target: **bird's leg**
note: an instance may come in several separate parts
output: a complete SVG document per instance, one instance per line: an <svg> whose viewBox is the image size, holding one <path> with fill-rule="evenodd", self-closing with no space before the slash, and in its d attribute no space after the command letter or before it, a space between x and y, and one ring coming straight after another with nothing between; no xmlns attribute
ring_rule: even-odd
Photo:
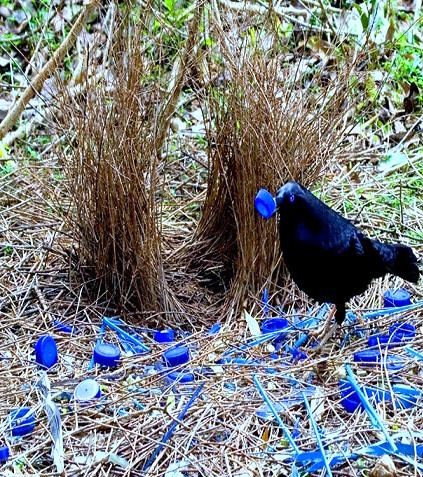
<svg viewBox="0 0 423 477"><path fill-rule="evenodd" d="M339 324L336 322L331 325L329 321L328 320L329 326L326 327L327 330L323 335L318 345L314 350L316 352L320 351L320 350L332 336L337 330L339 328Z"/></svg>
<svg viewBox="0 0 423 477"><path fill-rule="evenodd" d="M336 306L334 306L328 315L323 325L315 330L311 330L309 333L309 336L316 338L323 335L324 336L328 333L331 327L331 322L333 317L334 317L336 310Z"/></svg>
<svg viewBox="0 0 423 477"><path fill-rule="evenodd" d="M316 338L321 336L319 345L313 351L318 352L326 343L329 339L337 330L345 317L345 304L339 304L334 306L325 321L324 326L312 333ZM332 319L335 315L335 320L336 320L334 324L331 324Z"/></svg>

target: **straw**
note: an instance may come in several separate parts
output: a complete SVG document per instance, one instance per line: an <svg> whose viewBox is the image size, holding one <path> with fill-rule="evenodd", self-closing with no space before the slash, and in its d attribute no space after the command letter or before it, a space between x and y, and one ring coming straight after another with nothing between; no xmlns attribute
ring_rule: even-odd
<svg viewBox="0 0 423 477"><path fill-rule="evenodd" d="M376 411L370 403L366 395L362 390L357 381L351 368L348 364L345 364L345 368L348 378L348 380L353 387L360 399L373 425L381 430L385 436L386 439L389 444L394 452L399 451L395 443L387 430L380 417Z"/></svg>
<svg viewBox="0 0 423 477"><path fill-rule="evenodd" d="M332 473L328 459L321 439L319 430L308 401L306 394L303 391L302 395L309 419L316 437L317 444L322 456L328 476L331 477Z"/></svg>
<svg viewBox="0 0 423 477"><path fill-rule="evenodd" d="M168 428L160 441L159 445L156 448L144 466L144 471L147 471L154 462L157 457L162 450L165 445L171 438L177 427L184 418L189 409L195 401L199 396L204 386L204 382L197 387L188 402L186 403L177 417Z"/></svg>
<svg viewBox="0 0 423 477"><path fill-rule="evenodd" d="M295 441L290 432L281 419L278 414L275 408L273 403L267 394L257 376L258 375L253 375L253 380L256 387L258 391L262 398L268 406L278 424L283 431L288 441L293 449L295 455L299 455L300 451Z"/></svg>

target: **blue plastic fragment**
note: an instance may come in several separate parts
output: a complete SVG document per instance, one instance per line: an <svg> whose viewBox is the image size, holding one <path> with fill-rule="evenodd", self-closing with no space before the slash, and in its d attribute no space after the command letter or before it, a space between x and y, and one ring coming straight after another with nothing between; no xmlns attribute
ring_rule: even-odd
<svg viewBox="0 0 423 477"><path fill-rule="evenodd" d="M120 358L120 351L118 347L111 343L101 342L96 344L93 354L94 362L99 365L109 367L114 367L118 366Z"/></svg>
<svg viewBox="0 0 423 477"><path fill-rule="evenodd" d="M3 464L9 459L10 455L10 450L8 446L0 446L0 465Z"/></svg>
<svg viewBox="0 0 423 477"><path fill-rule="evenodd" d="M156 342L163 343L167 343L175 341L175 331L172 329L165 329L167 330L163 330L157 331L154 335L154 339Z"/></svg>
<svg viewBox="0 0 423 477"><path fill-rule="evenodd" d="M250 358L238 357L232 357L228 356L218 360L218 364L225 364L246 365L250 365L256 366L261 363L258 360L254 360Z"/></svg>
<svg viewBox="0 0 423 477"><path fill-rule="evenodd" d="M341 401L341 403L345 410L350 413L354 413L358 408L363 408L363 407L360 401L356 399L352 398L344 397Z"/></svg>
<svg viewBox="0 0 423 477"><path fill-rule="evenodd" d="M276 203L274 198L266 189L262 188L258 192L255 197L254 202L254 206L257 211L263 218L268 219L275 213L276 209Z"/></svg>
<svg viewBox="0 0 423 477"><path fill-rule="evenodd" d="M368 338L368 343L370 347L377 346L390 348L401 345L412 340L415 336L416 332L416 328L413 324L405 322L397 322L390 326L388 335L379 334L373 335Z"/></svg>
<svg viewBox="0 0 423 477"><path fill-rule="evenodd" d="M394 342L394 341L390 335L376 334L378 335L373 335L369 336L368 341L369 348L370 347L386 347L390 348L396 345L398 343Z"/></svg>
<svg viewBox="0 0 423 477"><path fill-rule="evenodd" d="M400 435L396 434L392 436L398 449L398 452L393 452L389 442L385 441L375 443L363 448L357 449L349 453L345 453L333 455L330 460L331 468L349 461L355 460L362 456L379 457L388 454L392 454L407 462L421 470L423 469L423 465L416 462L416 457L421 459L423 456L423 445L414 443L410 444L405 444L400 441ZM308 472L316 472L324 468L324 463L322 457L317 452L313 453L308 452L298 456L297 461L302 463L313 462L306 470Z"/></svg>
<svg viewBox="0 0 423 477"><path fill-rule="evenodd" d="M262 298L263 308L263 312L265 316L268 316L269 310L269 293L267 288L265 288L263 292Z"/></svg>
<svg viewBox="0 0 423 477"><path fill-rule="evenodd" d="M353 412L358 408L363 408L361 400L351 384L349 380L340 380L339 384L341 399L341 403L348 412ZM367 386L362 386L361 389L370 400L377 403L387 401L392 401L392 396L391 392L379 388ZM399 396L395 396L395 384L393 387L395 400L397 398L401 407L401 400L408 400L406 396L413 390L407 386L400 387L403 389L403 395Z"/></svg>
<svg viewBox="0 0 423 477"><path fill-rule="evenodd" d="M382 358L381 355L380 351L376 350L373 350L368 349L360 351L354 353L353 355L353 359L355 362L359 362L370 363L380 362Z"/></svg>
<svg viewBox="0 0 423 477"><path fill-rule="evenodd" d="M292 355L292 358L295 362L308 359L308 354L303 351L295 347L291 348L290 347L289 351Z"/></svg>
<svg viewBox="0 0 423 477"><path fill-rule="evenodd" d="M56 343L53 337L48 335L44 335L39 338L35 345L35 356L37 364L44 367L44 368L49 369L57 363L58 359L58 351Z"/></svg>
<svg viewBox="0 0 423 477"><path fill-rule="evenodd" d="M406 347L405 350L410 356L415 358L419 361L423 361L423 353L420 352L416 350L411 347Z"/></svg>
<svg viewBox="0 0 423 477"><path fill-rule="evenodd" d="M272 339L280 339L285 335L284 331L289 324L288 320L284 318L276 317L278 318L269 318L265 320L261 323L261 333L265 334L273 333L279 331L281 332Z"/></svg>
<svg viewBox="0 0 423 477"><path fill-rule="evenodd" d="M422 392L416 389L410 388L409 386L397 385L393 385L393 390L395 394L395 401L397 406L403 409L409 409L415 407L417 404L418 399L422 397Z"/></svg>
<svg viewBox="0 0 423 477"><path fill-rule="evenodd" d="M76 328L72 325L68 325L58 320L53 320L53 326L56 331L62 332L68 334L75 334L76 332Z"/></svg>
<svg viewBox="0 0 423 477"><path fill-rule="evenodd" d="M383 298L384 302L384 307L399 307L406 306L411 304L411 296L409 292L402 288L396 290L392 289L388 289L384 294Z"/></svg>
<svg viewBox="0 0 423 477"><path fill-rule="evenodd" d="M315 388L305 388L303 391L299 392L294 395L287 397L277 402L273 403L274 408L277 413L286 412L286 410L293 406L295 406L303 403L302 393L304 393L308 396L312 397L315 393ZM274 418L274 414L266 403L265 405L259 408L255 413L258 418L265 420L270 420ZM292 437L298 437L299 433L298 428L299 421L297 420L292 433Z"/></svg>
<svg viewBox="0 0 423 477"><path fill-rule="evenodd" d="M186 384L191 383L195 381L195 377L193 373L191 372L180 372L176 371L167 374L166 377L169 381L172 384L179 383Z"/></svg>
<svg viewBox="0 0 423 477"><path fill-rule="evenodd" d="M393 315L398 313L402 313L407 311L411 311L416 309L423 308L423 300L404 306L393 307L389 307L371 311L364 313L361 315L363 319L367 319L369 320L377 318L384 316L388 316Z"/></svg>
<svg viewBox="0 0 423 477"><path fill-rule="evenodd" d="M216 323L212 325L209 331L209 335L214 335L220 332L222 325L221 327L221 323Z"/></svg>
<svg viewBox="0 0 423 477"><path fill-rule="evenodd" d="M23 407L19 408L12 409L9 415L9 426L13 437L20 437L32 433L35 427L36 423L34 412L32 411L30 407Z"/></svg>

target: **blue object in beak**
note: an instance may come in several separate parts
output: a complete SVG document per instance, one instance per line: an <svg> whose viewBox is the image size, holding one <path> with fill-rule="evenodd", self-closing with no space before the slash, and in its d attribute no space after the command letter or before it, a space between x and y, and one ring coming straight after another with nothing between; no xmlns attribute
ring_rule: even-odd
<svg viewBox="0 0 423 477"><path fill-rule="evenodd" d="M261 188L258 192L254 200L254 206L257 211L263 218L268 219L275 213L276 209L276 203L274 198L267 189Z"/></svg>

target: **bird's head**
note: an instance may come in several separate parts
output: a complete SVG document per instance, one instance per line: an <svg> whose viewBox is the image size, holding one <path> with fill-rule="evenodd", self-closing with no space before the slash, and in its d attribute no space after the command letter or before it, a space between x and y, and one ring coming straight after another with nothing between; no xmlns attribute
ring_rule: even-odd
<svg viewBox="0 0 423 477"><path fill-rule="evenodd" d="M306 200L306 189L296 182L290 181L280 188L277 193L276 197L277 211L283 214L300 210L301 206L305 204Z"/></svg>

